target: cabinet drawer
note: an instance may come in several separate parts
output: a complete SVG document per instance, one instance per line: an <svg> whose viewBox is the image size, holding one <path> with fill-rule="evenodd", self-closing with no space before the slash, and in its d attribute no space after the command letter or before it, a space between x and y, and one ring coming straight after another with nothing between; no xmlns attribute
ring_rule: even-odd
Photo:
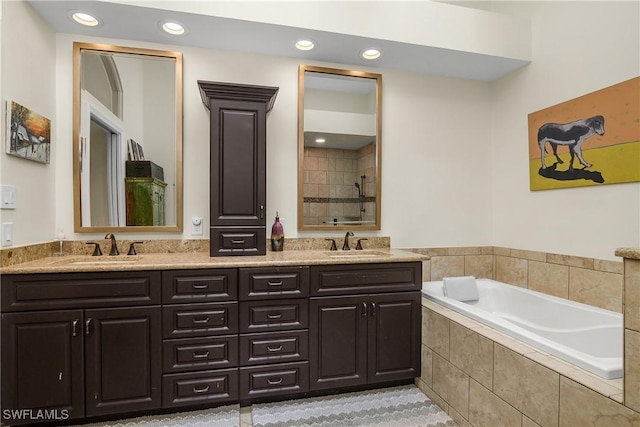
<svg viewBox="0 0 640 427"><path fill-rule="evenodd" d="M236 335L231 336L227 336L200 338L194 338L167 340L163 341L163 370L165 373L190 371L201 369L214 369L234 367L237 366L238 356L238 339Z"/></svg>
<svg viewBox="0 0 640 427"><path fill-rule="evenodd" d="M269 268L241 268L239 271L239 300L245 300L272 298L300 298L309 296L309 267L271 267Z"/></svg>
<svg viewBox="0 0 640 427"><path fill-rule="evenodd" d="M308 359L308 333L306 329L302 331L292 331L269 333L248 334L240 336L240 366L274 363L277 362L285 362L304 361Z"/></svg>
<svg viewBox="0 0 640 427"><path fill-rule="evenodd" d="M2 275L2 312L59 309L66 308L82 308L113 307L160 304L161 300L160 287L160 272L150 271L133 271L129 272L32 274L24 275Z"/></svg>
<svg viewBox="0 0 640 427"><path fill-rule="evenodd" d="M207 270L168 271L162 272L162 299L164 304L173 303L183 303L206 302L233 300L237 298L237 269L212 269Z"/></svg>
<svg viewBox="0 0 640 427"><path fill-rule="evenodd" d="M308 299L288 299L290 300L245 302L240 303L240 332L245 333L268 331L286 330L299 329L306 329L308 324Z"/></svg>
<svg viewBox="0 0 640 427"><path fill-rule="evenodd" d="M268 396L274 396L303 393L308 391L308 362L295 362L266 366L240 368L240 399L253 399Z"/></svg>
<svg viewBox="0 0 640 427"><path fill-rule="evenodd" d="M405 291L420 290L422 286L422 269L421 262L408 262L402 263L359 264L310 266L310 292L312 296L321 296L344 295L358 293L375 293Z"/></svg>
<svg viewBox="0 0 640 427"><path fill-rule="evenodd" d="M210 231L211 239L210 256L217 256L240 255L262 255L266 254L266 231L265 227L251 227L225 228L211 227Z"/></svg>
<svg viewBox="0 0 640 427"><path fill-rule="evenodd" d="M183 406L232 401L238 400L238 368L218 370L204 371L192 373L170 374L163 375L162 387L163 401L163 408L167 408Z"/></svg>
<svg viewBox="0 0 640 427"><path fill-rule="evenodd" d="M163 307L163 338L175 338L199 336L212 335L221 335L238 333L238 307L236 302L228 302L226 303L213 303L182 305L172 305Z"/></svg>

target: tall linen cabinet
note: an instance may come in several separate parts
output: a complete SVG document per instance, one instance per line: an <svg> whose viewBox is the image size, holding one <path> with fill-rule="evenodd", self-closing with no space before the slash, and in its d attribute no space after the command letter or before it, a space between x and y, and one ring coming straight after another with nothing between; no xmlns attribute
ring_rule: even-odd
<svg viewBox="0 0 640 427"><path fill-rule="evenodd" d="M266 116L274 104L278 88L272 87L201 81L198 82L203 103L210 110L210 244L210 256L247 255L265 255L266 249Z"/></svg>

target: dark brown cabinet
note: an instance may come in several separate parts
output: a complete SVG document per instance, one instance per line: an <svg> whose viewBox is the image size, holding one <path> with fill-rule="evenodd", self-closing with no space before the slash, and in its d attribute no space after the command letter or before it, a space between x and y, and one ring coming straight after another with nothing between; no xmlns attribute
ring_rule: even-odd
<svg viewBox="0 0 640 427"><path fill-rule="evenodd" d="M310 324L309 328L310 346L310 390L325 390L379 383L389 383L412 379L420 375L420 341L421 313L420 302L421 268L419 263L400 263L391 265L385 264L331 266L315 266L311 268L311 295L344 294L340 296L310 298ZM395 287L399 288L399 292L388 292ZM358 291L372 292L353 294Z"/></svg>
<svg viewBox="0 0 640 427"><path fill-rule="evenodd" d="M210 111L210 174L211 256L240 255L264 255L266 251L266 115L273 106L279 88L198 81L203 102Z"/></svg>
<svg viewBox="0 0 640 427"><path fill-rule="evenodd" d="M161 362L160 273L151 272L133 272L128 274L114 273L110 278L100 274L48 274L3 276L2 327L2 404L4 417L6 409L56 410L57 416L76 418L160 408L161 403L160 384ZM20 424L18 420L4 420L10 423ZM57 308L57 310L41 310L44 308ZM108 308L113 305L122 307Z"/></svg>

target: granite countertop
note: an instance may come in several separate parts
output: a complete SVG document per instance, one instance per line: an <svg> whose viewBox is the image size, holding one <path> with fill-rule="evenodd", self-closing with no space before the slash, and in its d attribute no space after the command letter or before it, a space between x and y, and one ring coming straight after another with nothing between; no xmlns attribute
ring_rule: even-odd
<svg viewBox="0 0 640 427"><path fill-rule="evenodd" d="M210 257L208 253L200 252L166 253L147 253L131 256L126 255L93 257L88 255L72 255L60 257L49 257L1 268L0 274L60 273L69 272L131 271L218 268L286 266L291 265L321 265L400 262L407 262L427 260L428 256L400 250L386 248L382 249L355 251L331 251L309 250L274 252L269 252L263 256L242 256Z"/></svg>
<svg viewBox="0 0 640 427"><path fill-rule="evenodd" d="M631 259L636 259L640 260L640 248L631 248L624 247L616 249L615 254L616 256Z"/></svg>

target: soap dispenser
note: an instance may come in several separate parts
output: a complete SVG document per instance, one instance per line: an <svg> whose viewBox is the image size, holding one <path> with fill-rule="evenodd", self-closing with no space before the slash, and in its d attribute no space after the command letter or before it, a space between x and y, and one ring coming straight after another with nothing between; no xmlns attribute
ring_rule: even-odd
<svg viewBox="0 0 640 427"><path fill-rule="evenodd" d="M278 215L278 212L276 211L275 221L272 227L271 236L271 245L272 251L283 251L284 239L284 231Z"/></svg>

